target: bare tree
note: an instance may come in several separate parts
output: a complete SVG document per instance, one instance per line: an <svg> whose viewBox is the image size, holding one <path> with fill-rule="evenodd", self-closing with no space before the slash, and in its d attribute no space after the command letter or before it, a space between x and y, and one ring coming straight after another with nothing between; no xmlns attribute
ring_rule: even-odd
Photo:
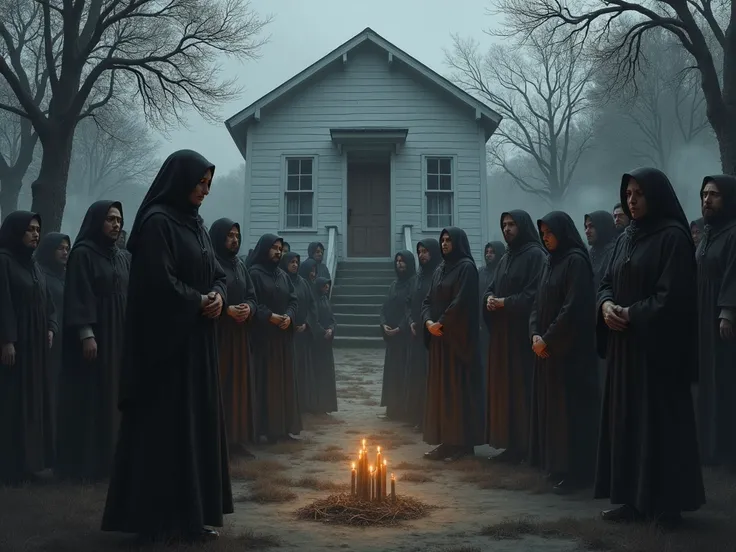
<svg viewBox="0 0 736 552"><path fill-rule="evenodd" d="M44 218L44 231L59 230L63 216L75 127L80 120L95 116L97 110L109 103L118 104L130 102L140 105L150 124L161 126L183 121L184 110L192 108L211 120L215 119L217 106L239 94L233 79L222 79L217 61L221 54L243 59L256 57L265 40L258 37L268 21L253 11L246 0L17 0L42 7L38 19L41 29L40 45L50 85L48 108L41 106L22 83L28 79L28 66L0 57L0 73L8 83L18 104L0 102L0 108L29 120L43 147L43 155L38 176L32 185L33 206ZM0 37L10 53L18 48L4 17L0 21Z"/></svg>
<svg viewBox="0 0 736 552"><path fill-rule="evenodd" d="M563 199L571 184L574 173L582 155L588 147L592 133L592 127L586 119L589 103L586 92L591 78L591 66L584 61L580 45L557 47L550 33L535 33L524 47L517 48L494 44L486 54L479 53L478 42L453 36L453 50L446 53L446 61L454 70L451 79L465 90L477 96L497 110L504 118L490 151L493 160L525 191L555 204ZM526 156L533 161L534 169L527 174L522 173L508 162L509 151Z"/></svg>
<svg viewBox="0 0 736 552"><path fill-rule="evenodd" d="M717 138L723 171L728 174L736 174L736 33L732 32L736 18L733 2L715 0L642 0L638 2L626 0L607 0L601 4L592 0L574 0L568 3L557 0L499 0L498 11L506 16L505 34L527 36L537 29L552 26L563 33L563 39L576 42L585 39L602 54L617 61L621 80L630 81L637 73L642 56L642 47L645 35L660 29L670 33L687 53L700 75L700 83L707 108L707 118Z"/></svg>

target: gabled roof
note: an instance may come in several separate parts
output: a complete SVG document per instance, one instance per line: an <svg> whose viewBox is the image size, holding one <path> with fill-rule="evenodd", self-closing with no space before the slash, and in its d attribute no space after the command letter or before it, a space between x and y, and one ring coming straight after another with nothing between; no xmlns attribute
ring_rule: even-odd
<svg viewBox="0 0 736 552"><path fill-rule="evenodd" d="M366 29L284 83L227 120L225 124L232 137L245 157L245 127L253 121L259 121L261 110L289 93L302 87L338 62L346 63L348 53L364 43L369 42L383 49L387 54L387 63L395 64L398 62L423 78L426 82L475 110L475 118L485 127L487 140L493 134L502 118L498 113L483 103L385 39L370 28Z"/></svg>

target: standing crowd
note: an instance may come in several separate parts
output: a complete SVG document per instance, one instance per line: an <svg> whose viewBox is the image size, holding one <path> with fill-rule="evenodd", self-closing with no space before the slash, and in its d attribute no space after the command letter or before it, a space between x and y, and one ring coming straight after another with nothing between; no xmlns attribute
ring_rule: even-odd
<svg viewBox="0 0 736 552"><path fill-rule="evenodd" d="M380 323L386 346L382 397L386 417L417 426L433 449L425 455L428 460L452 461L474 453L474 447L487 443L504 451L490 462L527 463L544 471L561 494L594 484L595 496L619 506L602 514L608 520L654 519L671 523L705 503L700 462L736 467L735 417L731 407L736 359L736 179L726 176L706 177L701 188L703 220L689 224L667 176L654 169L641 169L622 176L621 201L612 214L596 210L582 220L590 248L585 246L572 218L554 210L534 224L526 211L502 212L499 225L506 243L490 242L484 249L485 266L477 270L465 231L454 226L416 244L416 253L399 250L394 259L396 276L383 305ZM17 210L4 218L0 237L0 483L22 482L51 467L58 478L82 481L110 480L102 530L198 540L216 538L225 514L234 511L228 466L231 455L252 457L249 445L298 439L304 413L322 414L337 411L333 341L337 327L329 302L331 279L321 243L310 244L305 261L279 237L268 233L242 258L240 224L224 217L206 228L197 211L209 193L216 168L197 153L182 149L165 160L126 235L122 203L100 200L89 207L76 240L58 232L42 235L42 219L35 213Z"/></svg>

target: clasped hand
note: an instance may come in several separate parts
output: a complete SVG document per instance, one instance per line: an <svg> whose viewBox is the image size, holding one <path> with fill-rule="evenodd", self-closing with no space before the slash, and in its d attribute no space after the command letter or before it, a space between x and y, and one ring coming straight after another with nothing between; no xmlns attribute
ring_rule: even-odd
<svg viewBox="0 0 736 552"><path fill-rule="evenodd" d="M222 311L223 304L223 300L220 294L216 292L211 292L206 295L202 295L201 305L202 309L202 315L208 318L213 319L219 317Z"/></svg>
<svg viewBox="0 0 736 552"><path fill-rule="evenodd" d="M391 327L387 325L383 325L383 329L384 333L388 336L393 336L399 333L400 332L400 328L391 328Z"/></svg>
<svg viewBox="0 0 736 552"><path fill-rule="evenodd" d="M238 323L242 323L246 321L249 317L251 313L250 306L246 303L241 304L228 306L226 313Z"/></svg>
<svg viewBox="0 0 736 552"><path fill-rule="evenodd" d="M534 335L532 339L532 350L538 357L543 358L549 358L549 353L547 349L547 345L540 335Z"/></svg>
<svg viewBox="0 0 736 552"><path fill-rule="evenodd" d="M426 327L428 331L429 331L431 335L439 337L443 335L443 324L429 320L426 323Z"/></svg>
<svg viewBox="0 0 736 552"><path fill-rule="evenodd" d="M287 315L271 314L269 321L273 324L278 326L280 329L285 330L290 326L291 322L291 318Z"/></svg>
<svg viewBox="0 0 736 552"><path fill-rule="evenodd" d="M504 298L499 298L492 295L487 298L486 303L486 309L489 311L495 311L503 308L505 304Z"/></svg>
<svg viewBox="0 0 736 552"><path fill-rule="evenodd" d="M623 331L627 329L629 321L629 313L628 309L615 304L611 301L607 301L602 305L602 310L604 321L609 328L614 331Z"/></svg>

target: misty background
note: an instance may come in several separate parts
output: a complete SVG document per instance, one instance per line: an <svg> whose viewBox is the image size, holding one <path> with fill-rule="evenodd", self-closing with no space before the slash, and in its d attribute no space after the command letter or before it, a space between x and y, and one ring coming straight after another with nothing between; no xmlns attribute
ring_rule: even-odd
<svg viewBox="0 0 736 552"><path fill-rule="evenodd" d="M691 57L673 35L655 27L644 36L638 69L631 79L620 78L620 59L589 44L562 44L545 31L526 41L502 36L506 20L500 6L486 0L464 0L449 7L444 0L373 0L369 2L348 2L336 0L250 0L249 9L264 19L255 59L238 60L224 54L217 57L223 79L231 79L240 90L238 96L218 98L214 122L194 109L184 109L173 123L155 124L133 105L102 107L96 117L80 120L74 136L62 230L75 236L88 205L99 198L122 200L128 229L147 189L166 155L183 147L199 151L217 166L212 191L200 211L207 224L224 215L240 222L244 214L244 162L222 122L368 27L505 116L488 146L491 237L502 238L496 216L507 209L524 208L535 220L554 208L568 211L583 232L583 214L595 210L613 210L623 172L645 165L661 168L671 178L690 220L700 217L699 190L704 175L722 173L718 143L707 119L700 74ZM17 158L24 122L14 113L0 110L0 154L11 167ZM40 171L42 150L40 142L23 180L17 207L29 210L32 201L31 184ZM9 94L0 75L0 96ZM0 0L0 4L18 4L24 0Z"/></svg>

